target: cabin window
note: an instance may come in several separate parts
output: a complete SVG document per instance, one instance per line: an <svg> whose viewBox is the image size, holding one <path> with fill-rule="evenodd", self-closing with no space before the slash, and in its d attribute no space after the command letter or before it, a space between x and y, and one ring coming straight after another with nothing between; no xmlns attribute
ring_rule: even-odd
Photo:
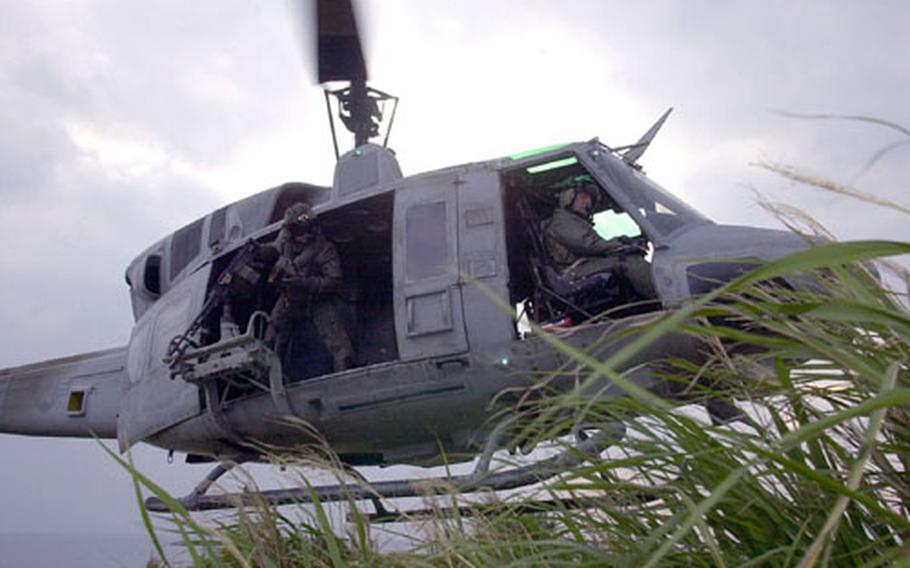
<svg viewBox="0 0 910 568"><path fill-rule="evenodd" d="M412 206L406 211L406 271L408 280L414 281L436 276L443 274L448 264L447 252L449 247L447 241L446 202L434 202Z"/></svg>
<svg viewBox="0 0 910 568"><path fill-rule="evenodd" d="M202 235L203 219L199 219L177 231L173 236L171 241L170 270L170 279L172 280L199 254Z"/></svg>
<svg viewBox="0 0 910 568"><path fill-rule="evenodd" d="M70 389L67 399L66 411L68 416L75 417L80 417L86 415L86 401L91 388L81 387L74 387Z"/></svg>
<svg viewBox="0 0 910 568"><path fill-rule="evenodd" d="M147 256L145 264L143 283L146 291L157 296L161 293L161 256L156 254Z"/></svg>
<svg viewBox="0 0 910 568"><path fill-rule="evenodd" d="M224 242L225 238L227 215L227 207L222 207L214 212L211 216L209 230L208 241L208 245L210 248Z"/></svg>

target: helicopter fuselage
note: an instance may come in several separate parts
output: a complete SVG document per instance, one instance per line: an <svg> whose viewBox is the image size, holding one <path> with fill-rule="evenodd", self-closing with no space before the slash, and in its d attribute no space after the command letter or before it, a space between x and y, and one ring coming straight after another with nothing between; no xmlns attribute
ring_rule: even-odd
<svg viewBox="0 0 910 568"><path fill-rule="evenodd" d="M350 464L432 463L474 453L491 427L497 401L510 389L522 392L548 376L554 389L575 386L572 363L540 337L540 326L568 324L557 336L603 360L630 338L622 333L761 262L807 248L803 239L780 231L718 225L691 209L596 139L403 178L391 152L369 143L341 157L332 188L292 183L268 190L220 209L164 238L137 257L126 271L136 322L127 347L0 371L0 431L44 435L119 437L122 450L140 441L191 454L219 459L239 455L250 442L286 448L322 440ZM346 324L357 352L358 365L341 373L316 371L321 355L306 349L282 366L282 378L265 390L205 386L176 374L167 357L171 340L185 331L211 295L221 271L246 242L268 243L276 237L284 209L295 201L306 201L316 209L323 232L338 246L345 274ZM658 302L620 316L578 325L572 305L540 293L542 265L532 242L555 205L557 193L579 177L595 182L605 194L594 222L605 238L624 235L647 245ZM700 360L702 350L691 338L671 333L623 365L640 384L658 391L666 387L648 375L649 365L669 356ZM268 313L269 305L240 306L245 333L252 333L253 313ZM216 320L200 338L201 348L220 345ZM593 396L621 396L607 383L588 392ZM630 301L619 287L609 309Z"/></svg>

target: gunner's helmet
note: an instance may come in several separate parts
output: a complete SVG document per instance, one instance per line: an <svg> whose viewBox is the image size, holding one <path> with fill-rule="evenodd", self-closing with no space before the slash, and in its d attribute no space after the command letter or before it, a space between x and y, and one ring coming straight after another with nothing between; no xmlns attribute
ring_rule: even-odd
<svg viewBox="0 0 910 568"><path fill-rule="evenodd" d="M309 232L315 227L316 221L316 216L312 208L309 204L302 202L297 202L288 207L284 215L284 223L289 232L295 236Z"/></svg>

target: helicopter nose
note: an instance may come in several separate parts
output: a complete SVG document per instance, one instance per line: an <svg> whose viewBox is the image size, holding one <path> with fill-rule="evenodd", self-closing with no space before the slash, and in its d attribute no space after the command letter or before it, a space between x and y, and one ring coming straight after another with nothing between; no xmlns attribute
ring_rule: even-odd
<svg viewBox="0 0 910 568"><path fill-rule="evenodd" d="M679 237L664 251L657 255L658 263L663 266L663 273L669 276L670 285L664 287L670 303L683 301L692 295L704 294L751 271L763 264L810 248L814 243L823 244L822 240L808 239L804 236L785 231L739 226L711 224L696 228ZM797 277L793 283L809 284Z"/></svg>

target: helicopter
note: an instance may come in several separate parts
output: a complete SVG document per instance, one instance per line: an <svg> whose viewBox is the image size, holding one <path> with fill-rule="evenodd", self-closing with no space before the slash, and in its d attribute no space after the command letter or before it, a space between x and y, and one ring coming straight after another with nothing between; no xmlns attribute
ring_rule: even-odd
<svg viewBox="0 0 910 568"><path fill-rule="evenodd" d="M594 345L608 330L632 326L707 289L707 281L729 279L757 259L772 259L806 247L803 241L784 233L716 225L649 180L636 164L668 115L664 114L637 144L613 149L595 139L404 177L386 144L374 144L379 105L397 100L369 87L350 8L350 18L320 16L320 21L350 20L344 34L320 33L321 82L346 81L349 87L325 93L338 103L341 121L355 136L355 148L339 157L331 188L291 182L223 207L155 242L127 267L127 276L136 324L126 347L0 371L0 431L39 435L118 437L123 450L140 441L189 454L191 461L246 459L251 440L281 445L300 441L300 429L279 420L290 415L312 424L350 466L402 463L437 465L443 456L487 455L499 438L488 426L490 400L504 389L527 386L536 374L558 367L564 359L491 302L488 293L524 310L530 320L542 326L564 326L567 341L578 346ZM223 333L219 319L200 316L217 292L219 278L250 242L264 244L274 241L285 209L299 200L313 205L325 234L337 245L344 265L349 330L357 353L357 366L342 372L320 371L313 353L292 361L280 361L261 338L269 307L250 304L235 307L238 330ZM625 226L625 234L652 250L651 267L660 302L604 323L575 324L602 308L629 302L622 285L589 288L560 279L543 256L539 226L553 210L557 194L579 178L596 183L603 197L599 215ZM669 354L698 359L696 345L671 336L629 365L636 366ZM184 351L171 351L174 339L185 337L193 344ZM710 263L717 258L743 258L740 265ZM196 499L199 508L218 503ZM523 472L502 483L513 484Z"/></svg>

